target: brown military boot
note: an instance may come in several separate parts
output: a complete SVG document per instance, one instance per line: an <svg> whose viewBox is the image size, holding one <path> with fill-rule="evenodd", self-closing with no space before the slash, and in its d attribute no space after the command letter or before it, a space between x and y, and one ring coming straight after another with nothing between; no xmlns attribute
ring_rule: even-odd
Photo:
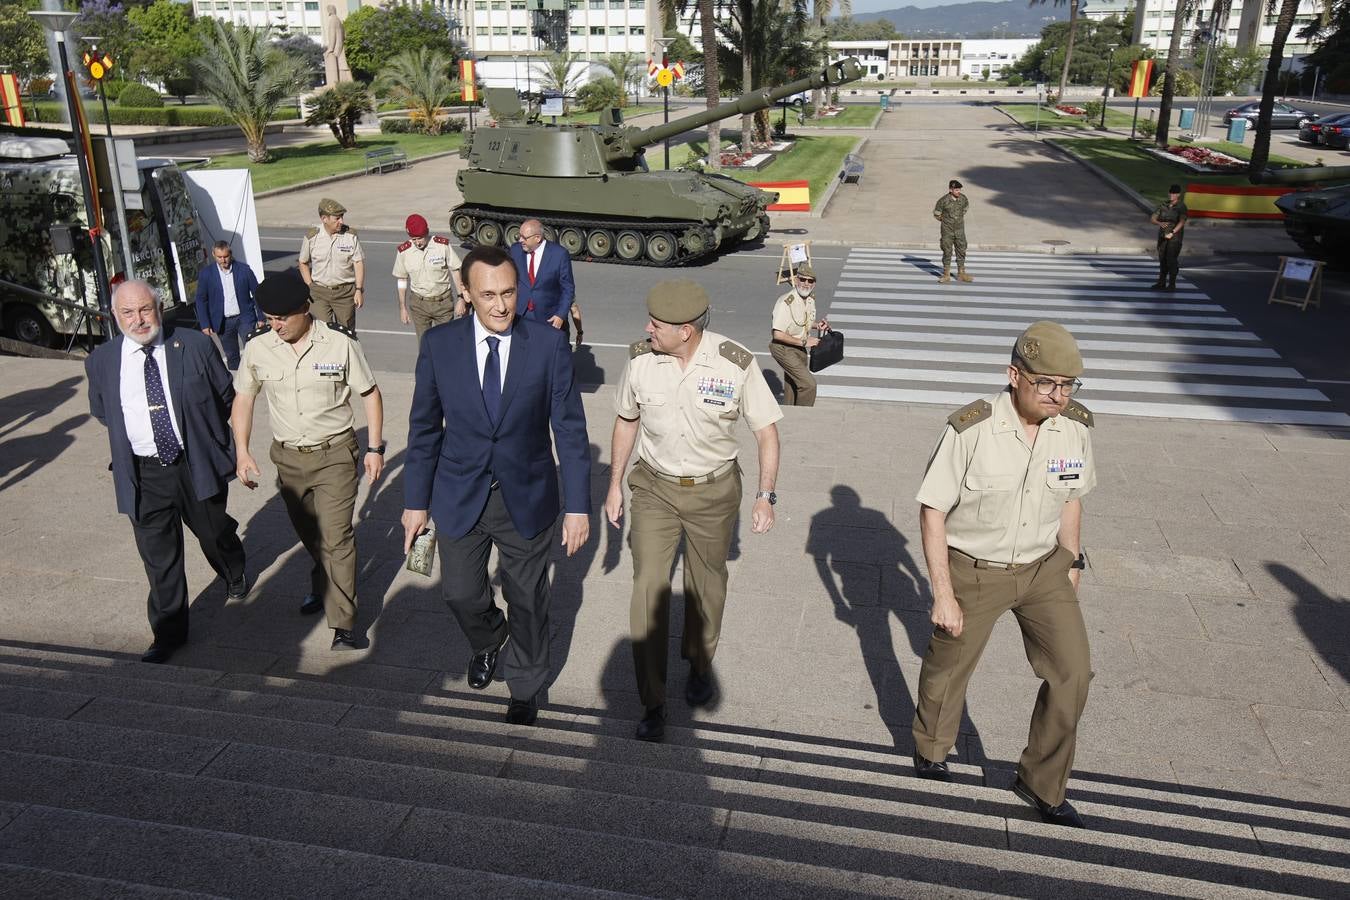
<svg viewBox="0 0 1350 900"><path fill-rule="evenodd" d="M943 273L938 282L944 284L951 282L950 266L944 266Z"/></svg>
<svg viewBox="0 0 1350 900"><path fill-rule="evenodd" d="M973 277L967 273L963 264L958 264L958 278L961 282L968 283L973 282Z"/></svg>

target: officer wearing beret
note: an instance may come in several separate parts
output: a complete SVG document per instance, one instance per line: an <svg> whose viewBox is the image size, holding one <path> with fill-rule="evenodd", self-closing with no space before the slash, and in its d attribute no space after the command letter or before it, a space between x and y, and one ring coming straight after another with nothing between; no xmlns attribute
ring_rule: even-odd
<svg viewBox="0 0 1350 900"><path fill-rule="evenodd" d="M648 293L647 339L634 344L618 385L611 453L611 478L604 509L609 522L617 528L624 511L623 478L635 445L639 460L628 476L632 513L630 537L635 572L630 618L638 688L646 711L636 733L639 740L660 741L663 737L672 564L681 536L685 539L684 579L685 621L682 655L690 664L685 695L690 706L706 705L715 694L710 668L719 640L728 576L726 561L742 495L735 424L744 418L758 445L759 488L751 513L752 533L765 534L773 525L779 445L775 422L783 416L752 353L740 344L707 330L710 318L708 294L695 281L679 280L656 283Z"/></svg>
<svg viewBox="0 0 1350 900"><path fill-rule="evenodd" d="M352 630L355 622L357 561L352 522L361 467L373 484L383 471L385 447L382 438L382 396L355 335L342 325L320 321L311 314L307 290L295 269L269 275L258 288L256 299L266 321L248 337L234 383L236 393L231 415L238 479L253 490L261 471L249 449L256 395L265 392L273 436L269 456L277 471L277 485L298 536L312 558L311 589L299 608L303 615L325 611L328 624L334 631L333 650L357 648ZM358 445L350 401L353 390L362 397L370 442L364 449Z"/></svg>
<svg viewBox="0 0 1350 900"><path fill-rule="evenodd" d="M1009 386L997 396L974 402L951 415L926 470L918 495L923 546L933 592L932 620L935 626L920 674L913 730L917 776L950 781L945 759L957 736L968 682L997 619L1008 609L1016 616L1033 671L1042 681L1013 790L1049 823L1080 827L1084 824L1064 795L1074 756L1077 728L1092 677L1088 641L1076 594L1084 559L1080 547L1081 501L1097 482L1090 439L1091 413L1069 397L1081 387L1082 359L1072 336L1057 322L1039 321L1027 328L1015 342L1007 372Z"/></svg>
<svg viewBox="0 0 1350 900"><path fill-rule="evenodd" d="M450 321L464 314L464 290L460 277L461 262L447 237L430 234L427 221L420 214L412 214L406 219L405 229L409 239L398 246L393 271L397 284L400 315L403 324L414 324L419 344L425 331L435 325Z"/></svg>
<svg viewBox="0 0 1350 900"><path fill-rule="evenodd" d="M1180 184L1171 184L1168 201L1160 204L1155 209L1150 221L1159 228L1156 244L1159 263L1159 275L1157 281L1150 287L1154 290L1175 290L1179 268L1179 258L1182 247L1183 230L1188 218L1188 209L1181 200L1182 190Z"/></svg>
<svg viewBox="0 0 1350 900"><path fill-rule="evenodd" d="M784 401L785 405L814 406L817 393L817 382L809 367L809 350L820 342L819 337L811 334L812 329L821 334L829 330L828 321L816 319L815 291L816 275L808 262L797 266L793 279L793 289L778 298L773 309L770 354L783 369Z"/></svg>
<svg viewBox="0 0 1350 900"><path fill-rule="evenodd" d="M303 240L298 259L299 271L308 286L312 313L317 319L338 322L351 331L355 331L356 311L364 304L364 254L356 232L342 221L347 209L332 198L323 198L317 206L322 225L308 229Z"/></svg>

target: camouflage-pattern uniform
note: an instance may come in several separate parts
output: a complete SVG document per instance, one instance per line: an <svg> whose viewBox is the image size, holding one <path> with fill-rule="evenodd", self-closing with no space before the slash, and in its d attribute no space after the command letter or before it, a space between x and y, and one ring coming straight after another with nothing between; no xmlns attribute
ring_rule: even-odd
<svg viewBox="0 0 1350 900"><path fill-rule="evenodd" d="M943 195L936 203L934 209L934 217L940 221L940 244L943 255L944 281L950 281L949 271L954 250L962 282L972 280L964 273L967 243L964 227L964 218L968 209L969 201L965 195L954 195L949 192Z"/></svg>

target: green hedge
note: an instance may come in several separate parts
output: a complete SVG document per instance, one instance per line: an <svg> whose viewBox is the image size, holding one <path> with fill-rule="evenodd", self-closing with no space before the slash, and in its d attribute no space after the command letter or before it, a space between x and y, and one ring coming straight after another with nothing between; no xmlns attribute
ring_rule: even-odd
<svg viewBox="0 0 1350 900"><path fill-rule="evenodd" d="M158 109L163 107L164 103L158 92L148 86L137 83L129 83L121 91L117 101L119 106L138 109Z"/></svg>
<svg viewBox="0 0 1350 900"><path fill-rule="evenodd" d="M382 117L380 121L380 129L382 134L418 134L423 133L419 123L414 123L411 118L401 117ZM455 133L462 132L465 128L466 124L464 120L459 118L450 118L442 123L442 133Z"/></svg>
<svg viewBox="0 0 1350 900"><path fill-rule="evenodd" d="M165 126L232 126L236 124L224 111L216 107L189 107L176 106L154 109L144 109L110 106L109 111L112 123L118 125ZM41 103L25 111L28 118L36 122L59 122L65 120L61 110L56 103ZM92 123L104 124L102 104L92 103L85 106L87 120ZM272 121L298 120L297 111L292 108L278 109Z"/></svg>

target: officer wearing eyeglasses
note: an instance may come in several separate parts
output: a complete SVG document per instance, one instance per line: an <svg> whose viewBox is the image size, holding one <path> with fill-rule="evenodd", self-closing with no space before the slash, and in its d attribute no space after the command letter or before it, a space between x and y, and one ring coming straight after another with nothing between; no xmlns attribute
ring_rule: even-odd
<svg viewBox="0 0 1350 900"><path fill-rule="evenodd" d="M821 342L817 335L829 331L828 321L816 318L815 290L816 276L809 263L802 263L796 269L793 279L793 289L778 298L773 309L770 351L772 357L783 369L783 401L785 405L814 406L817 394L817 382L809 367L809 350Z"/></svg>
<svg viewBox="0 0 1350 900"><path fill-rule="evenodd" d="M976 401L953 413L930 460L918 494L922 540L933 596L931 619L935 626L920 674L913 731L915 774L925 779L951 780L945 760L956 739L969 680L997 619L1009 609L1016 616L1032 669L1042 681L1013 790L1051 824L1085 827L1064 793L1075 751L1076 731L1092 678L1088 641L1077 597L1079 578L1085 563L1080 541L1082 498L1097 482L1090 438L1091 412L1070 397L1081 387L1082 359L1073 336L1058 323L1040 320L1018 336L1007 371L1008 388L992 398Z"/></svg>

